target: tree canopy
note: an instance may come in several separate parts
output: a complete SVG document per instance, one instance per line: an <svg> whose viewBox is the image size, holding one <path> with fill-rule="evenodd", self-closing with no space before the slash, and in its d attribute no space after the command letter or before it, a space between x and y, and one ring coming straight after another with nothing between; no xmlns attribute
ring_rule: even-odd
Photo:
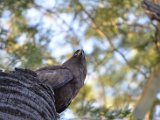
<svg viewBox="0 0 160 120"><path fill-rule="evenodd" d="M43 66L61 63L65 60L78 48L83 48L87 56L88 73L85 87L80 92L69 109L74 113L74 117L91 117L95 118L97 117L102 118L108 117L112 118L115 116L121 118L125 117L130 113L130 109L133 109L138 97L142 91L144 85L148 79L155 66L157 66L160 60L159 47L159 43L155 42L158 36L156 32L156 27L159 23L155 21L151 21L144 11L141 6L141 1L137 0L87 0L67 0L69 1L61 0L24 0L20 1L2 0L0 4L0 69L11 70L15 67L20 67L32 69L34 70ZM115 109L120 112L118 112L114 115Z"/></svg>

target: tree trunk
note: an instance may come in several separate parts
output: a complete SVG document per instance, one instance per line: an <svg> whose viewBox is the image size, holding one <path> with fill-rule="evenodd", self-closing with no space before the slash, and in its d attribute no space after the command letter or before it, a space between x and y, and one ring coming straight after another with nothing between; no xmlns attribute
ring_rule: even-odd
<svg viewBox="0 0 160 120"><path fill-rule="evenodd" d="M8 73L0 72L0 119L7 120L55 120L57 119L57 115L54 103L54 93L51 88L52 87L43 84L39 81L35 73L32 71L24 69L16 69L15 71Z"/></svg>
<svg viewBox="0 0 160 120"><path fill-rule="evenodd" d="M135 109L133 113L136 119L143 119L146 114L146 113L150 111L153 104L156 99L156 96L157 94L160 90L160 64L158 64L153 71L150 77L150 78L145 86L140 98L136 105Z"/></svg>

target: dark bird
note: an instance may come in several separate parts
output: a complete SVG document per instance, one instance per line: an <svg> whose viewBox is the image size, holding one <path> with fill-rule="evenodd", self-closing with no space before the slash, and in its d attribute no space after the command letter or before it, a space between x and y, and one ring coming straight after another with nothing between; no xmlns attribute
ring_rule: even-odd
<svg viewBox="0 0 160 120"><path fill-rule="evenodd" d="M150 2L152 1L147 0L143 0L141 6L142 4L142 8L146 11L144 12L152 19L150 20L155 20L160 21L160 5Z"/></svg>
<svg viewBox="0 0 160 120"><path fill-rule="evenodd" d="M84 84L84 81L86 77L87 71L86 63L85 54L83 50L77 50L70 59L65 62L61 65L57 66L50 66L38 69L36 72L38 76L39 79L42 80L43 83L51 85L55 93L55 101L56 111L59 113L63 112L69 105L71 103L72 99L76 96L80 89Z"/></svg>

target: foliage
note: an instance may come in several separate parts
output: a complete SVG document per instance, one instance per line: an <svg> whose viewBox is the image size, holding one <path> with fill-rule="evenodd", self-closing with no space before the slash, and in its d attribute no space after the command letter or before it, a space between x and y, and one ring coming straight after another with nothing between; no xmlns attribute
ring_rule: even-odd
<svg viewBox="0 0 160 120"><path fill-rule="evenodd" d="M84 48L87 56L88 66L88 75L86 81L86 85L74 101L70 108L74 113L80 116L88 115L91 117L96 117L94 115L103 113L104 117L112 117L121 116L122 119L131 113L124 108L124 104L128 104L132 108L137 99L137 97L150 74L153 68L159 63L160 55L155 44L155 27L148 18L144 13L144 12L140 5L140 1L136 0L94 0L90 1L80 0L71 0L67 1L61 0L57 1L53 0L46 1L40 0L16 1L6 0L0 2L0 66L2 69L9 70L15 67L24 67L34 69L49 64L49 65L61 63L77 48ZM115 114L114 110L109 112L108 111L109 106L121 108ZM98 106L103 106L104 109Z"/></svg>

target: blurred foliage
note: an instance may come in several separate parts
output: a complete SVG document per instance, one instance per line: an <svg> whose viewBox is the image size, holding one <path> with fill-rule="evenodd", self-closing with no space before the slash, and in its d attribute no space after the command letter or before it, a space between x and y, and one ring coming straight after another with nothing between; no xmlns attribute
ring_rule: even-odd
<svg viewBox="0 0 160 120"><path fill-rule="evenodd" d="M155 40L155 29L152 23L144 13L144 12L140 5L141 4L139 0L96 0L89 1L81 0L71 0L67 1L61 0L57 1L53 0L46 1L42 0L24 0L22 1L0 0L0 65L1 69L9 70L15 67L24 67L32 69L36 69L43 66L61 63L71 55L76 48L83 47L87 55L88 67L88 75L86 81L86 85L71 105L70 108L77 116L98 117L100 116L106 118L114 119L115 118L123 118L130 114L129 107L132 109L137 97L150 74L151 70L160 62L160 55L154 42ZM115 111L109 108L111 105L114 108L122 108ZM124 109L124 104L128 104L129 108L125 108Z"/></svg>

